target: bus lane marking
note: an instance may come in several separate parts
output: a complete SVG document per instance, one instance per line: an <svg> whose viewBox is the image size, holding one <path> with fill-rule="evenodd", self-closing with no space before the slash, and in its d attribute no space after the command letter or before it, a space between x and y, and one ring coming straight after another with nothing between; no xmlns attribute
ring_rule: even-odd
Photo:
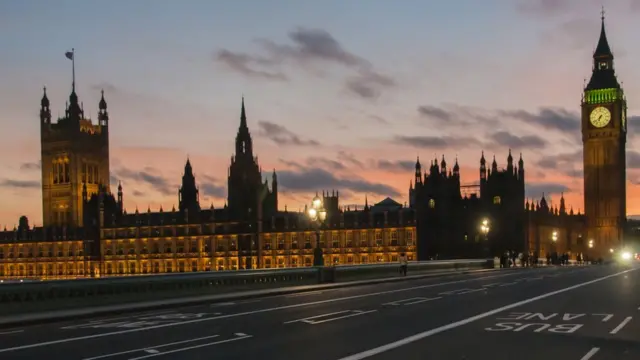
<svg viewBox="0 0 640 360"><path fill-rule="evenodd" d="M632 319L632 317L630 316L628 316L616 327L609 333L612 334L616 334L626 326Z"/></svg>

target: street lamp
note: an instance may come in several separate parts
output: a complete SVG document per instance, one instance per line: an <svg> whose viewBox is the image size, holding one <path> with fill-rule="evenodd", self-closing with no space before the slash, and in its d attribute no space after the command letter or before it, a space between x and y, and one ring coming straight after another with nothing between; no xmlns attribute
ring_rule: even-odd
<svg viewBox="0 0 640 360"><path fill-rule="evenodd" d="M316 238L316 246L314 250L314 266L324 266L323 254L323 250L320 246L320 229L326 218L327 214L326 210L324 209L322 199L317 195L313 198L311 206L308 211L308 215L315 228Z"/></svg>
<svg viewBox="0 0 640 360"><path fill-rule="evenodd" d="M482 220L480 228L481 233L484 235L484 244L483 246L485 250L486 256L489 256L488 251L488 243L487 245L488 238L488 234L490 230L490 225L489 220L485 218L485 219Z"/></svg>

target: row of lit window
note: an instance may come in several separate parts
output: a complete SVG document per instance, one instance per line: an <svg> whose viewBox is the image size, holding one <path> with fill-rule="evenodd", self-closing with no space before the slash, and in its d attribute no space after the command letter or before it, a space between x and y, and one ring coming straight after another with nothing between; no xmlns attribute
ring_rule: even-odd
<svg viewBox="0 0 640 360"><path fill-rule="evenodd" d="M187 227L167 227L165 228L155 228L151 231L147 228L142 228L138 231L136 228L132 228L127 231L123 229L117 231L117 238L145 237L187 236ZM375 240L382 240L384 231L377 229L373 230L334 231L321 231L321 237L327 237L329 233L332 239L339 239L342 235L348 242L354 239L359 240L370 238L372 232ZM288 233L278 233L274 236L278 242L288 234L291 241L296 241L299 234L306 238L313 235L313 232L292 232ZM399 234L399 230L388 231L391 240L398 240ZM405 231L405 236L409 239L413 239L413 229L409 229ZM111 231L105 231L104 239L112 238L115 234ZM191 227L192 234L199 235L199 227ZM269 233L264 233L267 242L273 235ZM232 236L233 239L238 236ZM217 236L222 238L222 235Z"/></svg>
<svg viewBox="0 0 640 360"><path fill-rule="evenodd" d="M56 253L51 249L39 248L37 254L38 257L54 257L54 252L56 257L64 257L83 256L83 249L78 249L76 250L72 249L58 250ZM19 247L17 254L17 258L33 258L35 253L33 248L29 247ZM15 254L14 250L11 246L7 254L7 258L14 258ZM5 250L2 248L0 248L0 259L5 258Z"/></svg>

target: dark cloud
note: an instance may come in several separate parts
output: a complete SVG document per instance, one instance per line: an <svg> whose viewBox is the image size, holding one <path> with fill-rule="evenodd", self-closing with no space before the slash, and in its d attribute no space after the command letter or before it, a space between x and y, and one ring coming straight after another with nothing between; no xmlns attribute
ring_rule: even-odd
<svg viewBox="0 0 640 360"><path fill-rule="evenodd" d="M199 188L203 195L207 197L220 198L225 198L227 194L226 193L226 189L224 186L220 186L214 183L208 182L203 182L205 183L200 183Z"/></svg>
<svg viewBox="0 0 640 360"><path fill-rule="evenodd" d="M115 171L114 172L116 179L121 180L131 180L149 185L155 190L165 195L177 194L178 186L174 185L171 181L159 175L153 175L159 173L158 170L150 167L146 167L141 172L126 168L120 168Z"/></svg>
<svg viewBox="0 0 640 360"><path fill-rule="evenodd" d="M40 170L41 168L41 164L38 160L38 162L32 162L22 163L20 166L20 170L32 171L33 170Z"/></svg>
<svg viewBox="0 0 640 360"><path fill-rule="evenodd" d="M631 136L635 136L640 135L640 116L629 116L627 120L627 126L628 134Z"/></svg>
<svg viewBox="0 0 640 360"><path fill-rule="evenodd" d="M272 65L272 61L261 57L241 53L237 53L224 49L220 49L215 55L216 60L224 64L233 70L247 76L258 78L262 78L270 80L285 81L287 80L286 75L281 72L256 69L254 66L259 66Z"/></svg>
<svg viewBox="0 0 640 360"><path fill-rule="evenodd" d="M448 111L438 107L425 105L426 106L419 106L418 109L419 114L430 118L438 120L442 122L449 122L453 119L453 114Z"/></svg>
<svg viewBox="0 0 640 360"><path fill-rule="evenodd" d="M538 136L534 135L517 136L505 131L499 131L490 135L490 139L494 141L496 145L499 145L503 147L516 148L534 148L539 149L545 147L547 143L544 139Z"/></svg>
<svg viewBox="0 0 640 360"><path fill-rule="evenodd" d="M437 136L396 136L394 141L401 144L419 148L432 148L439 149L449 147L476 147L481 145L480 141L474 138L470 137Z"/></svg>
<svg viewBox="0 0 640 360"><path fill-rule="evenodd" d="M552 171L555 173L559 173L574 178L582 178L582 158L583 156L582 149L571 153L564 153L556 155L546 156L542 157L536 162L536 166L542 168L546 171Z"/></svg>
<svg viewBox="0 0 640 360"><path fill-rule="evenodd" d="M297 162L293 161L286 160L281 158L279 158L278 161L285 165L289 167L302 168L303 168L303 166Z"/></svg>
<svg viewBox="0 0 640 360"><path fill-rule="evenodd" d="M401 160L394 160L396 161L386 160L385 159L374 161L375 167L381 170L388 171L410 171L415 169L415 161Z"/></svg>
<svg viewBox="0 0 640 360"><path fill-rule="evenodd" d="M200 195L204 197L225 198L227 194L225 185L220 185L220 181L216 178L212 176L204 174L205 175L198 175L196 181L200 191Z"/></svg>
<svg viewBox="0 0 640 360"><path fill-rule="evenodd" d="M306 164L311 167L320 167L325 169L336 170L344 170L346 169L345 165L338 161L330 159L319 157L310 157L306 159Z"/></svg>
<svg viewBox="0 0 640 360"><path fill-rule="evenodd" d="M630 169L640 169L640 152L631 150L627 150L626 154L626 158L627 168Z"/></svg>
<svg viewBox="0 0 640 360"><path fill-rule="evenodd" d="M114 84L107 82L102 82L95 84L91 85L91 90L96 91L105 91L105 93L116 93L120 91Z"/></svg>
<svg viewBox="0 0 640 360"><path fill-rule="evenodd" d="M360 161L352 154L348 153L344 151L339 151L337 155L338 160L348 164L355 167L361 168L365 165Z"/></svg>
<svg viewBox="0 0 640 360"><path fill-rule="evenodd" d="M132 193L133 196L140 197L145 196L145 193L136 189L134 189Z"/></svg>
<svg viewBox="0 0 640 360"><path fill-rule="evenodd" d="M339 178L330 172L323 169L313 168L308 168L295 171L282 171L278 172L278 176L279 184L286 190L293 192L306 192L310 193L322 189L335 189L351 191L355 193L363 193L376 194L384 196L399 196L401 195L397 190L390 186L382 183L371 182L351 176L347 178Z"/></svg>
<svg viewBox="0 0 640 360"><path fill-rule="evenodd" d="M383 89L395 86L395 81L389 77L366 69L356 76L351 77L346 80L346 85L347 89L361 97L367 99L374 99L379 97Z"/></svg>
<svg viewBox="0 0 640 360"><path fill-rule="evenodd" d="M568 187L562 184L552 183L527 183L525 186L525 195L536 199L541 198L542 194L549 195L558 194L571 191Z"/></svg>
<svg viewBox="0 0 640 360"><path fill-rule="evenodd" d="M316 141L311 139L302 139L296 134L287 129L281 125L266 121L258 121L259 130L259 134L268 138L278 145L283 146L289 145L302 146L315 146L320 144Z"/></svg>
<svg viewBox="0 0 640 360"><path fill-rule="evenodd" d="M26 189L36 189L41 187L41 185L40 181L22 180L6 179L4 179L0 181L0 186L4 187L8 187Z"/></svg>
<svg viewBox="0 0 640 360"><path fill-rule="evenodd" d="M277 43L271 40L262 38L255 40L265 54L260 56L241 53L236 53L223 48L215 53L215 60L223 63L233 70L248 76L259 77L274 80L286 80L287 76L277 69L287 62L292 62L309 71L316 74L323 74L323 71L318 71L316 65L336 64L356 72L345 80L345 87L350 92L366 99L374 99L381 95L382 89L394 86L396 81L374 70L372 64L367 60L348 51L326 30L298 27L288 33L288 37L291 42L287 44Z"/></svg>
<svg viewBox="0 0 640 360"><path fill-rule="evenodd" d="M526 15L551 16L565 13L575 8L576 0L522 0L516 4L516 9L520 12Z"/></svg>
<svg viewBox="0 0 640 360"><path fill-rule="evenodd" d="M562 132L575 133L579 133L580 127L581 126L579 114L562 109L548 108L540 108L537 113L533 113L522 110L503 110L499 111L500 115L514 118L528 124L534 125L542 128L558 130Z"/></svg>

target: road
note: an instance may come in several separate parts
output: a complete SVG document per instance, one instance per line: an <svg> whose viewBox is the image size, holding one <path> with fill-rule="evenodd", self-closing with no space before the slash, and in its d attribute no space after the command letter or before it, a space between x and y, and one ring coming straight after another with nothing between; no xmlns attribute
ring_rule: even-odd
<svg viewBox="0 0 640 360"><path fill-rule="evenodd" d="M627 270L611 266L592 266L497 271L319 291L234 302L207 304L158 311L44 324L0 330L0 359L103 359L108 360L137 359L303 359L307 360L410 359L568 359L573 360L640 359L640 266Z"/></svg>

